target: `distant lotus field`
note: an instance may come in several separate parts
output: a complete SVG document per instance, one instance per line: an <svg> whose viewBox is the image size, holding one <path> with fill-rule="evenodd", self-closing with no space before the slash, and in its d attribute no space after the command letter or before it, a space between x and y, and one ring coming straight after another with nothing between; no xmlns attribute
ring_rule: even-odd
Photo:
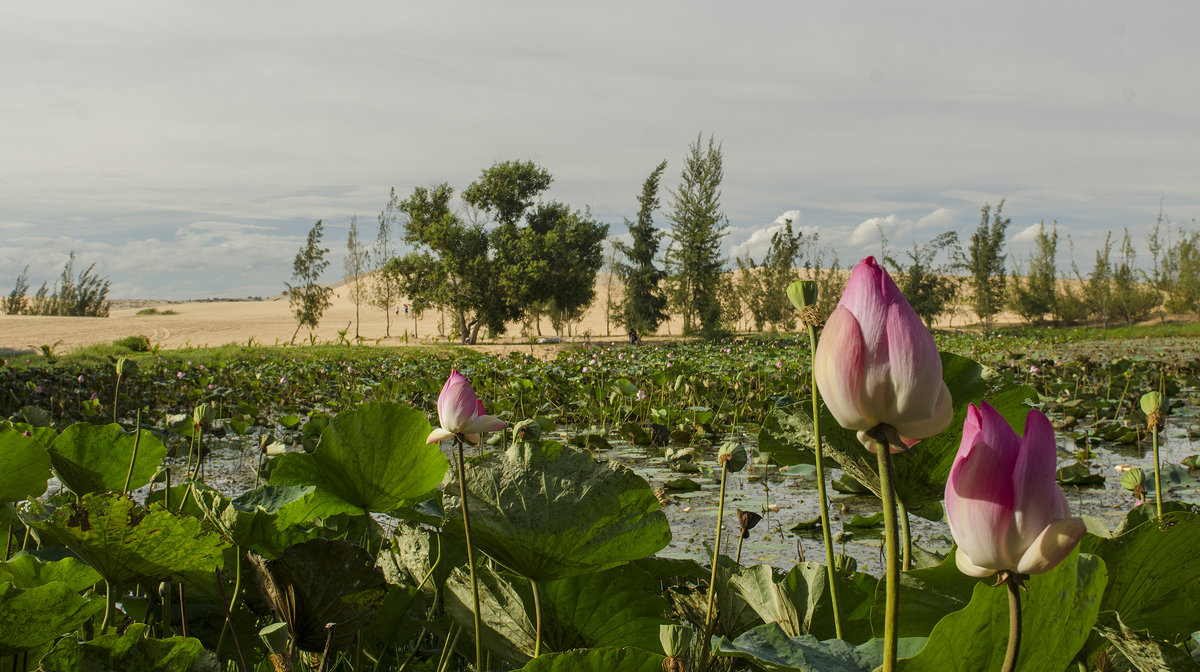
<svg viewBox="0 0 1200 672"><path fill-rule="evenodd" d="M842 428L845 400L814 401L813 349L807 333L568 347L547 360L534 350L492 356L463 348L227 347L79 358L26 356L0 366L0 535L6 540L0 572L0 670L633 670L993 670L1009 655L1019 670L1200 670L1200 346L1196 335L1113 338L1101 331L1029 329L935 334L949 426L914 442L902 432L881 478L883 433ZM994 542L982 532L997 506L957 463L972 440L979 446L1011 445L1017 465L1008 506L1018 508L1012 536ZM1026 497L1079 519L1077 538L1051 522L1042 536L1026 534ZM1042 489L1030 495L1020 472L1034 440L1051 441ZM1031 537L1047 548L1061 542L1061 556L1029 562ZM1010 598L1019 601L1020 652L1011 652ZM884 525L883 491L895 493L898 532ZM888 581L888 541L898 542L898 582ZM1011 566L986 563L992 557L1012 557Z"/></svg>

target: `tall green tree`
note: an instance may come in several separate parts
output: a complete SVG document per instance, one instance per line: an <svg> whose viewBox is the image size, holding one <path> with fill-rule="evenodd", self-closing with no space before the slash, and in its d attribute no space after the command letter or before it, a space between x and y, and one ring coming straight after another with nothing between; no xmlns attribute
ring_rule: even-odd
<svg viewBox="0 0 1200 672"><path fill-rule="evenodd" d="M739 270L736 292L741 300L741 304L749 311L757 331L762 331L765 324L770 323L773 329L791 330L795 327L795 311L786 294L786 288L793 282L799 279L798 267L804 247L803 235L793 231L791 219L787 219L783 228L773 233L769 246L761 265L757 265L747 251L746 257L735 260Z"/></svg>
<svg viewBox="0 0 1200 672"><path fill-rule="evenodd" d="M989 325L992 319L1003 307L1006 273L1004 247L1007 227L1011 220L1002 217L1003 199L993 210L986 203L981 210L981 220L969 243L965 260L973 291L973 309L981 321Z"/></svg>
<svg viewBox="0 0 1200 672"><path fill-rule="evenodd" d="M958 237L956 232L946 231L922 245L913 244L912 249L906 252L908 264L901 264L889 256L884 261L897 270L896 283L918 316L931 328L939 316L949 312L958 284L953 272L956 268L954 261L958 247ZM937 263L938 255L947 251L946 261L941 264Z"/></svg>
<svg viewBox="0 0 1200 672"><path fill-rule="evenodd" d="M384 272L394 278L401 294L408 297L416 316L433 307L447 310L452 314L453 330L464 345L477 343L479 329L485 326L501 332L507 314L496 308L498 301L494 267L489 255L489 237L482 224L466 224L450 207L455 190L444 183L433 188L416 187L409 198L398 204L399 211L406 215L403 239L413 247L413 251L390 260Z"/></svg>
<svg viewBox="0 0 1200 672"><path fill-rule="evenodd" d="M666 253L666 263L669 270L669 300L683 318L683 335L713 335L723 327L721 292L729 283L724 277L725 263L721 253L721 243L728 231L728 221L720 206L720 185L723 178L723 148L710 136L706 148L702 143L702 136L698 135L694 143L690 145L678 188L671 192L671 209L666 218L672 222L671 244Z"/></svg>
<svg viewBox="0 0 1200 672"><path fill-rule="evenodd" d="M644 335L654 334L661 323L668 319L666 312L667 300L663 294L661 285L667 274L665 270L656 266L659 247L664 232L654 227L653 217L660 204L658 193L661 178L667 166L667 161L663 160L650 174L643 183L641 194L637 198L639 208L636 222L625 219L631 242L614 241L614 247L625 259L613 264L613 269L623 285L623 295L616 321L628 330Z"/></svg>
<svg viewBox="0 0 1200 672"><path fill-rule="evenodd" d="M388 203L378 217L379 226L377 236L370 250L370 268L373 274L369 299L370 304L383 310L385 317L385 337L390 337L391 308L398 302L400 295L396 277L383 271L395 255L392 240L392 232L398 221L400 199L392 187Z"/></svg>
<svg viewBox="0 0 1200 672"><path fill-rule="evenodd" d="M1039 225L1027 272L1023 274L1018 271L1014 273L1011 279L1012 291L1009 298L1009 307L1028 322L1040 322L1049 314L1059 319L1057 288L1057 248L1059 240L1056 223L1048 233L1042 220Z"/></svg>
<svg viewBox="0 0 1200 672"><path fill-rule="evenodd" d="M355 305L355 339L361 339L360 328L360 308L366 294L363 275L367 273L370 256L370 251L361 241L359 236L356 216L352 216L348 235L347 252L344 261L344 278L349 294Z"/></svg>
<svg viewBox="0 0 1200 672"><path fill-rule="evenodd" d="M329 249L320 246L323 235L323 221L319 219L308 233L306 243L299 250L294 260L292 280L297 284L285 283L290 306L298 324L289 343L293 343L301 327L307 326L311 330L316 328L325 311L331 305L333 289L319 284L319 279L330 263L326 258Z"/></svg>
<svg viewBox="0 0 1200 672"><path fill-rule="evenodd" d="M1157 292L1140 281L1136 267L1136 252L1129 232L1126 227L1120 249L1120 257L1117 263L1113 265L1112 310L1114 316L1125 320L1128 325L1147 317L1160 302L1160 298Z"/></svg>

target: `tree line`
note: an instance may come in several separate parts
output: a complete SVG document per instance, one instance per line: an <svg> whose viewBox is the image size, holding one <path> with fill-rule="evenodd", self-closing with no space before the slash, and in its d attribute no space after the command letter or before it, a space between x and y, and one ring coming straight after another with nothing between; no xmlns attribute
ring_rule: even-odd
<svg viewBox="0 0 1200 672"><path fill-rule="evenodd" d="M78 273L75 267L76 255L72 250L59 277L52 287L45 282L32 296L28 295L28 266L18 275L14 288L7 297L0 297L0 309L4 314L85 317L107 317L109 313L109 302L107 298L111 280L95 273L95 263Z"/></svg>
<svg viewBox="0 0 1200 672"><path fill-rule="evenodd" d="M521 323L524 336L540 335L543 317L561 334L596 300L596 276L605 263L602 248L610 229L587 211L541 198L554 180L548 170L531 161L504 161L487 168L461 192L462 212L454 207L455 189L445 182L434 187L417 187L404 199L394 191L379 218L379 233L370 249L360 240L355 219L351 223L344 277L357 310L361 302L380 307L390 316L403 296L415 317L435 308L448 318L443 333L465 344L476 343L481 329L493 338L505 332L506 324ZM798 318L783 290L796 279L815 279L820 287L818 314L829 315L840 296L847 276L836 253L820 246L819 234L804 235L786 220L773 235L762 259L741 255L730 269L720 250L729 225L721 205L722 145L699 134L686 153L676 187L660 191L669 162L658 163L643 182L635 220L625 219L629 241L614 240L607 266L622 289L606 300L612 321L632 334L653 335L673 315L682 319L682 335L712 336L732 330L794 330ZM1028 258L1010 257L1006 250L1008 219L1002 202L982 206L979 224L964 245L952 230L903 251L892 250L880 227L880 257L919 316L930 325L965 308L987 327L1005 310L1030 323L1133 322L1158 314L1200 313L1200 232L1175 225L1161 213L1149 236L1150 270L1136 267L1136 254L1128 228L1118 245L1110 233L1085 274L1071 258L1069 273L1059 273L1060 233L1041 222ZM296 285L288 285L299 326L315 327L331 292L316 282L323 260L319 221L296 259ZM393 230L410 250L394 255ZM665 230L654 226L659 213L672 225Z"/></svg>

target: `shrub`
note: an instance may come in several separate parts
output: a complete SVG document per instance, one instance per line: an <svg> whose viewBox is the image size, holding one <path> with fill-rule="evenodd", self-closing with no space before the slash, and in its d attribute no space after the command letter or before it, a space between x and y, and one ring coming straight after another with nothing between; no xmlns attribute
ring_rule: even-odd
<svg viewBox="0 0 1200 672"><path fill-rule="evenodd" d="M133 352L146 352L150 351L152 346L148 337L141 334L128 336L113 342L113 346L119 348L126 348Z"/></svg>

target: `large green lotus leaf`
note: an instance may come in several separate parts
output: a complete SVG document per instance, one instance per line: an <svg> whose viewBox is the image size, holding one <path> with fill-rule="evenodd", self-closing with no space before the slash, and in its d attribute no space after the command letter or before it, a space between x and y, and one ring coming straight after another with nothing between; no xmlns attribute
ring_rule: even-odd
<svg viewBox="0 0 1200 672"><path fill-rule="evenodd" d="M517 672L612 672L618 670L622 672L661 672L663 668L664 655L636 648L598 648L587 650L546 654L530 662Z"/></svg>
<svg viewBox="0 0 1200 672"><path fill-rule="evenodd" d="M1100 613L1095 628L1096 632L1114 645L1138 672L1156 672L1160 670L1169 670L1173 672L1200 672L1200 664L1179 646L1155 639L1145 631L1137 631L1125 625L1116 612L1106 611Z"/></svg>
<svg viewBox="0 0 1200 672"><path fill-rule="evenodd" d="M104 609L104 600L81 597L75 588L61 581L54 581L28 588L18 588L5 579L0 581L0 657L45 644L74 629Z"/></svg>
<svg viewBox="0 0 1200 672"><path fill-rule="evenodd" d="M316 486L261 486L230 500L217 490L200 483L194 483L189 492L180 494L196 504L202 518L212 523L223 536L233 544L271 558L277 557L289 546L317 537L318 531L306 525L315 495Z"/></svg>
<svg viewBox="0 0 1200 672"><path fill-rule="evenodd" d="M766 623L748 631L732 641L724 637L714 639L713 652L715 656L749 660L767 672L870 672L882 664L882 646L878 639L856 646L842 640L832 639L823 641L811 635L789 636L779 623ZM914 654L924 643L924 639L901 638L897 643L900 656Z"/></svg>
<svg viewBox="0 0 1200 672"><path fill-rule="evenodd" d="M647 573L631 566L623 566L596 573L571 577L539 584L543 622L542 653L580 648L634 646L646 649L660 649L659 626L670 622L664 615L670 606L658 591L658 583ZM484 646L518 665L533 656L535 644L536 614L530 581L513 575L482 568L476 571L482 582L481 609L485 623ZM447 605L452 617L469 633L473 627L469 576L459 567L447 584Z"/></svg>
<svg viewBox="0 0 1200 672"><path fill-rule="evenodd" d="M388 402L373 402L337 415L323 432L316 450L311 453L288 453L275 459L270 478L271 485L317 486L316 498L326 508L315 511L323 517L340 513L387 512L417 503L441 482L448 468L448 461L438 446L424 443L432 429L422 413L405 405Z"/></svg>
<svg viewBox="0 0 1200 672"><path fill-rule="evenodd" d="M123 634L110 634L82 643L70 636L58 642L52 651L41 659L39 669L43 672L127 672L134 670L149 672L215 672L222 668L215 655L205 650L200 640L194 638L174 637L167 639L154 639L145 637L146 625L137 623L129 626Z"/></svg>
<svg viewBox="0 0 1200 672"><path fill-rule="evenodd" d="M52 536L86 562L112 584L146 583L170 579L178 580L198 574L211 576L222 563L222 554L229 544L217 534L204 531L199 520L172 513L157 505L142 508L125 495L104 493L84 496L81 504L71 503L54 511L47 517L38 516L29 521L34 527Z"/></svg>
<svg viewBox="0 0 1200 672"><path fill-rule="evenodd" d="M54 469L65 485L76 494L122 491L128 475L130 490L142 487L151 481L167 452L162 442L146 429L136 433L126 432L119 424L97 425L87 423L76 423L64 429L48 448ZM134 467L130 476L131 460ZM136 461L134 455L136 445Z"/></svg>
<svg viewBox="0 0 1200 672"><path fill-rule="evenodd" d="M956 567L955 549L942 562L935 566L902 572L899 581L898 609L896 619L898 637L926 637L946 614L957 611L967 606L979 579L965 575ZM878 584L876 597L871 616L875 632L882 633L885 615L885 581Z"/></svg>
<svg viewBox="0 0 1200 672"><path fill-rule="evenodd" d="M939 517L941 508L921 508L942 500L947 479L959 446L969 403L978 403L985 398L1018 432L1022 431L1029 408L1025 402L1038 396L1033 388L1026 386L1008 386L988 394L989 387L998 380L996 372L969 359L950 353L942 353L944 380L953 398L954 418L941 434L924 439L907 453L894 456L897 494L911 512L921 515L927 510L932 517ZM775 412L764 425L764 434L759 437L760 450L767 451L781 464L811 463L814 446L811 404L802 402ZM824 454L835 461L844 472L878 495L877 457L862 446L855 433L840 427L823 404L820 411L820 429Z"/></svg>
<svg viewBox="0 0 1200 672"><path fill-rule="evenodd" d="M31 588L55 581L63 582L77 592L86 590L102 580L100 574L86 564L73 557L69 557L59 560L44 562L32 555L27 554L17 556L5 563L0 564L0 580L10 580L16 586L22 588Z"/></svg>
<svg viewBox="0 0 1200 672"><path fill-rule="evenodd" d="M47 452L35 438L23 434L10 427L0 426L0 466L0 502L16 502L28 498L36 498L44 493L50 473L51 460Z"/></svg>
<svg viewBox="0 0 1200 672"><path fill-rule="evenodd" d="M1082 555L1077 550L1050 572L1032 577L1025 583L1029 590L1021 592L1022 620L1022 638L1017 669L1065 670L1084 644L1096 620L1107 579L1104 562L1095 556ZM915 656L898 662L897 670L901 672L973 672L1000 668L1004 658L1008 636L1009 611L1007 588L993 586L981 581L976 584L970 603L964 609L947 615L934 627L924 648Z"/></svg>
<svg viewBox="0 0 1200 672"><path fill-rule="evenodd" d="M466 472L473 543L511 570L540 582L602 570L654 554L670 543L671 529L648 482L630 469L613 461L595 461L589 452L549 442L538 444L524 442L516 444L504 455L495 455L471 466ZM459 493L456 481L445 488L449 496ZM448 506L457 504L457 498L447 497ZM456 523L461 529L461 512ZM552 450L541 448L550 443Z"/></svg>
<svg viewBox="0 0 1200 672"><path fill-rule="evenodd" d="M1161 640L1178 641L1200 628L1200 572L1200 515L1182 511L1164 514L1162 521L1152 520L1132 528L1116 537L1106 539L1087 535L1081 543L1081 550L1102 557L1108 569L1109 579L1101 607L1102 611L1117 611L1125 625L1137 630L1148 630L1151 635ZM1087 644L1089 654L1104 644L1094 638Z"/></svg>
<svg viewBox="0 0 1200 672"><path fill-rule="evenodd" d="M768 566L737 567L731 570L726 583L729 590L736 593L766 623L776 622L788 636L812 635L820 640L834 637L836 630L834 623L825 565L814 562L805 562L795 566L785 575ZM855 573L839 582L839 603L841 611L844 638L851 642L864 642L872 636L870 617L878 580L866 574Z"/></svg>
<svg viewBox="0 0 1200 672"><path fill-rule="evenodd" d="M431 598L438 592L456 566L466 564L465 540L461 537L428 529L409 522L402 522L395 529L388 545L378 553L377 562L389 584L400 586L418 586L424 580L421 591Z"/></svg>
<svg viewBox="0 0 1200 672"><path fill-rule="evenodd" d="M382 573L366 550L348 541L319 538L290 547L277 559L268 561L257 555L249 555L257 586L279 620L288 622L298 647L308 651L322 651L327 638L326 623L337 623L332 644L337 649L346 648L354 642L356 633L373 618L386 593L386 582Z"/></svg>

